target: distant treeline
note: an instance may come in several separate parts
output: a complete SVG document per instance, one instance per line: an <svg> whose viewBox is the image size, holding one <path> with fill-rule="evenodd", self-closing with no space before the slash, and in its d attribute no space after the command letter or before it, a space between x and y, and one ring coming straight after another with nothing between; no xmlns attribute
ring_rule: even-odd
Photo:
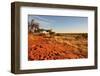
<svg viewBox="0 0 100 76"><path fill-rule="evenodd" d="M88 33L55 33L55 36L73 36L78 39L81 37L86 38L88 38Z"/></svg>
<svg viewBox="0 0 100 76"><path fill-rule="evenodd" d="M83 35L87 35L89 33L54 33L57 35L81 35L79 34Z"/></svg>

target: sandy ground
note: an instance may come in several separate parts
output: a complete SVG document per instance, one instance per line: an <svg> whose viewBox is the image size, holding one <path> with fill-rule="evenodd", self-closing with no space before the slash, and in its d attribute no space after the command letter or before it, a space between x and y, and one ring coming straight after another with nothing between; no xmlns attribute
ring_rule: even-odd
<svg viewBox="0 0 100 76"><path fill-rule="evenodd" d="M35 35L34 35L31 33L29 33L28 36L28 60L49 60L64 59L74 59L85 58L89 57L86 55L88 54L87 49L87 39L81 38L75 39L74 36L62 37L58 36L50 37Z"/></svg>

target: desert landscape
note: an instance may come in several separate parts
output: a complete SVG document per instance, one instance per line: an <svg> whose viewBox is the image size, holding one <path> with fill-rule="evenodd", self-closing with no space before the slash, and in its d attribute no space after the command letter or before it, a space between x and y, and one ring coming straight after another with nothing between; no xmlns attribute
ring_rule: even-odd
<svg viewBox="0 0 100 76"><path fill-rule="evenodd" d="M65 59L73 59L88 58L88 33L57 33L53 31L50 28L49 30L47 29L39 28L39 24L37 23L32 23L34 24L30 24L32 25L28 27L28 59L29 61L36 60L50 60Z"/></svg>

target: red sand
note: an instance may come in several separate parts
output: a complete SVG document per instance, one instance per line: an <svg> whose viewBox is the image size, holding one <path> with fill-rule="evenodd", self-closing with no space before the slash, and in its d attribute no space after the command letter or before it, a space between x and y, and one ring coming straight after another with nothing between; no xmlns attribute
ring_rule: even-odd
<svg viewBox="0 0 100 76"><path fill-rule="evenodd" d="M78 48L76 48L67 44L68 43L62 43L58 42L53 38L48 38L41 36L34 36L31 34L29 34L28 37L28 60L49 60L64 59L74 59L85 58L88 56L84 55L84 51L83 53L82 50Z"/></svg>

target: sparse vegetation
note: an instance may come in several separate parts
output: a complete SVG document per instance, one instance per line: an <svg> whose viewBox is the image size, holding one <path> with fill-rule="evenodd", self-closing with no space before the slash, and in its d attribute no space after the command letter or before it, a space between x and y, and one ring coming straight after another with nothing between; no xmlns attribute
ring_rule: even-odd
<svg viewBox="0 0 100 76"><path fill-rule="evenodd" d="M35 23L31 24L31 26L29 26L28 39L28 60L49 60L64 59L72 59L87 58L88 56L88 47L87 49L88 43L88 34L86 33L58 33L54 32L50 29L47 29L39 28L39 24L33 24ZM43 33L43 31L47 32L48 33Z"/></svg>

